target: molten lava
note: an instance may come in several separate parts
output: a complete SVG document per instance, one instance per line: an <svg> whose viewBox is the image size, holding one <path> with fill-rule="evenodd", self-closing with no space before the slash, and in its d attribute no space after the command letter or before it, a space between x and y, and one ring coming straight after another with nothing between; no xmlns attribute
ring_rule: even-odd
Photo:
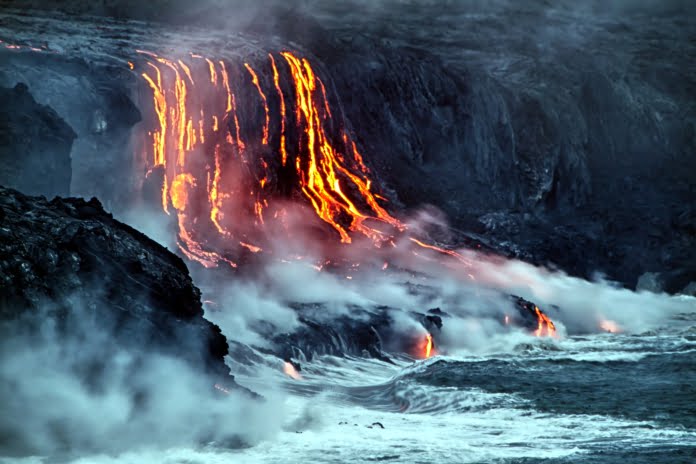
<svg viewBox="0 0 696 464"><path fill-rule="evenodd" d="M292 363L285 361L287 362L284 362L283 370L286 375L294 379L295 380L302 380L302 376L301 375L295 368Z"/></svg>
<svg viewBox="0 0 696 464"><path fill-rule="evenodd" d="M359 232L373 239L378 244L390 238L388 234L366 224L367 220L383 221L399 231L406 227L391 216L378 204L374 194L370 191L371 181L368 177L352 172L356 168L364 173L367 169L352 141L344 144L352 148L352 163L346 161L348 156L339 152L331 142L324 128L323 122L332 118L323 92L317 92L317 86L323 89L323 85L306 59L299 59L289 52L283 52L282 55L290 67L295 86L297 120L303 123L309 157L304 164L298 156L296 160L296 167L302 191L310 201L319 217L333 227L339 234L343 243L351 243L351 238L348 232ZM346 193L348 186L356 187L369 209L361 211ZM346 227L338 219L341 214L351 217L350 225ZM349 140L344 132L343 137L344 143Z"/></svg>
<svg viewBox="0 0 696 464"><path fill-rule="evenodd" d="M537 328L534 332L534 336L540 337L544 335L556 337L556 329L554 324L547 315L542 312L539 308L535 306L534 309L538 324Z"/></svg>
<svg viewBox="0 0 696 464"><path fill-rule="evenodd" d="M149 142L146 146L147 180L159 183L162 209L175 218L178 228L178 246L184 255L206 267L225 265L236 268L238 260L263 252L273 253L274 233L293 234L288 222L287 204L301 198L318 220L310 226L322 225L345 245L362 236L375 247L396 246L396 238L408 228L384 209L385 198L374 192L371 174L343 120L334 120L341 111L332 111L324 84L308 60L289 51L270 53L257 63L235 63L194 54L170 60L148 51L137 50L139 61L128 62L129 69L137 69L147 85L144 96L152 101L150 120L155 122L148 132ZM412 246L471 267L472 263L462 254L409 237ZM555 325L536 307L537 335L555 335ZM432 337L429 333L422 351L426 358L435 354Z"/></svg>
<svg viewBox="0 0 696 464"><path fill-rule="evenodd" d="M600 329L606 332L611 333L619 333L622 331L620 327L615 321L604 319L602 319L599 324Z"/></svg>
<svg viewBox="0 0 696 464"><path fill-rule="evenodd" d="M423 340L421 352L424 359L427 359L438 354L434 347L434 343L432 335L429 333L427 333L424 340Z"/></svg>
<svg viewBox="0 0 696 464"><path fill-rule="evenodd" d="M341 124L333 121L325 86L308 61L290 52L280 52L281 61L269 53L272 81L267 88L259 72L248 63L243 65L265 116L260 130L249 130L249 124L242 122L242 114L250 115L251 97L244 100L243 111L238 97L252 95L248 79L233 80L228 63L191 54L189 59L167 59L150 52L138 50L146 62L141 75L151 90L156 126L150 133L151 145L146 156L149 170L162 169L164 178L161 188L162 208L169 214L173 206L179 222L179 246L186 255L206 266L213 266L228 260L219 254L206 227L205 217L218 236L214 243L224 243L223 248L238 246L254 252L262 248L248 236L263 237L265 221L279 217L273 202L279 190L300 192L308 200L318 217L334 229L343 243L351 243L353 233L368 236L378 247L406 227L379 204L380 197L372 192L369 171L349 134L342 130L338 138L328 133L329 128ZM271 175L271 166L285 166L288 159L293 159L294 173L286 173L283 180L295 185L279 185L277 177ZM243 230L238 225L243 214L248 214L259 231ZM276 92L278 112L271 112L268 90ZM288 144L288 127L294 123L298 143ZM261 154L260 146L271 146L272 160ZM279 138L270 133L270 127L280 126ZM276 125L271 119L272 114L280 120ZM256 181L250 184L247 179L256 177ZM285 111L292 107L291 116Z"/></svg>

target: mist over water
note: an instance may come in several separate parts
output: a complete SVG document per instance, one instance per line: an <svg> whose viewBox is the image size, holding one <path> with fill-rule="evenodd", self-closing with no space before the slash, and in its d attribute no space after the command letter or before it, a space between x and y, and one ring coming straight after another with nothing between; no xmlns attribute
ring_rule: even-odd
<svg viewBox="0 0 696 464"><path fill-rule="evenodd" d="M67 457L95 452L121 453L125 451L151 447L194 446L216 443L225 446L254 443L271 436L279 429L283 417L281 396L269 394L263 402L253 401L246 393L234 391L223 394L215 391L210 377L182 360L156 352L147 352L134 343L131 350L111 339L111 327L118 322L95 317L95 312L78 299L74 299L70 314L59 318L48 306L38 314L41 324L28 323L22 329L2 327L5 336L1 342L0 393L3 399L3 413L0 419L3 452Z"/></svg>

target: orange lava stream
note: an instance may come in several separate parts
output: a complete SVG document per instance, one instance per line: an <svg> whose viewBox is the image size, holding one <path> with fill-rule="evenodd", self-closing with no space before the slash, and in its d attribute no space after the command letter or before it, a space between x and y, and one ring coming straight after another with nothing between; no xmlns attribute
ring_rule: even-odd
<svg viewBox="0 0 696 464"><path fill-rule="evenodd" d="M349 231L362 233L377 243L385 241L390 236L379 230L366 225L365 220L370 219L384 222L401 231L406 227L379 206L376 199L370 190L370 179L361 178L340 162L336 148L330 143L322 125L320 117L324 106L317 89L320 80L314 73L307 59L299 59L289 52L281 52L290 67L295 86L296 102L296 110L298 121L304 121L309 157L305 166L297 157L296 168L302 191L310 201L318 216L333 227L338 232L342 243L352 243ZM342 179L346 186L349 180L359 191L363 199L372 211L362 212L347 196L342 185ZM353 221L346 227L336 219L343 213L349 215Z"/></svg>
<svg viewBox="0 0 696 464"><path fill-rule="evenodd" d="M205 59L209 66L210 77L210 81L213 85L217 85L217 73L215 67L215 65L213 61L207 58Z"/></svg>
<svg viewBox="0 0 696 464"><path fill-rule="evenodd" d="M463 256L455 251L442 248L433 245L427 244L413 237L409 237L409 241L410 240L418 245L418 246L451 256L459 261L468 265L471 265L470 261L469 261Z"/></svg>
<svg viewBox="0 0 696 464"><path fill-rule="evenodd" d="M556 329L554 324L547 315L542 312L539 308L535 306L535 312L538 322L538 326L534 333L535 336L540 337L544 335L556 337Z"/></svg>
<svg viewBox="0 0 696 464"><path fill-rule="evenodd" d="M274 85L279 96L281 125L280 145L281 159L282 165L285 166L288 157L286 145L286 107L283 93L280 85L279 74L273 55L269 53L268 55L272 64Z"/></svg>
<svg viewBox="0 0 696 464"><path fill-rule="evenodd" d="M241 141L240 129L241 131L237 112L235 95L231 90L228 73L224 62L220 60L219 63L221 67L221 72L227 97L227 104L226 111L228 114L231 110L234 119L236 136L236 143L240 150L245 150L245 144Z"/></svg>
<svg viewBox="0 0 696 464"><path fill-rule="evenodd" d="M263 135L262 144L267 145L268 141L270 118L268 104L266 95L261 88L260 83L258 77L256 73L253 69L248 63L244 63L245 67L252 77L252 81L255 87L256 87L264 105L265 119L265 124L263 128Z"/></svg>
<svg viewBox="0 0 696 464"><path fill-rule="evenodd" d="M227 232L224 230L219 221L220 214L220 208L222 205L223 196L220 191L221 171L220 149L218 145L214 149L214 174L210 191L208 196L211 208L210 211L210 219L218 231L222 235L227 235Z"/></svg>
<svg viewBox="0 0 696 464"><path fill-rule="evenodd" d="M432 335L429 332L426 336L425 344L424 349L424 358L429 358L432 356L436 355L436 353L434 349L434 344Z"/></svg>
<svg viewBox="0 0 696 464"><path fill-rule="evenodd" d="M156 80L152 78L146 73L142 73L142 77L148 82L154 93L154 106L160 125L160 131L153 133L153 141L155 157L154 162L154 166L165 165L164 140L166 138L167 126L167 104L162 85L160 69L151 63L147 63L156 71Z"/></svg>
<svg viewBox="0 0 696 464"><path fill-rule="evenodd" d="M151 132L152 144L150 169L159 166L163 167L162 208L168 212L171 203L178 215L180 241L187 253L208 267L223 260L213 252L205 250L201 242L197 241L194 224L198 220L190 212L189 198L200 183L195 182L187 157L221 128L219 122L233 121L232 132L225 134L228 142L236 146L237 154L244 163L249 161L242 135L235 94L225 62L204 58L211 89L205 90L195 78L201 67L182 59L170 60L150 52L138 50L146 59L148 71L141 74L152 91L153 105L159 128ZM341 242L352 243L351 233L366 235L378 245L391 238L394 230L403 231L405 226L385 210L371 191L369 172L355 144L346 133L342 133L343 147L335 145L325 131L324 122L332 118L325 87L306 59L301 59L288 51L280 54L286 60L290 73L288 77L294 91L297 128L302 135L295 158L295 168L300 191L305 195L320 218L338 232ZM230 233L223 224L225 204L231 193L226 183L225 165L219 140L206 150L213 150L206 183L210 222L222 237L229 237ZM287 145L287 102L281 86L281 73L273 55L269 54L273 71L273 81L280 101L280 145L278 149L281 165L290 157ZM250 192L253 198L252 210L258 226L265 224L264 211L270 204L262 193L269 181L269 162L259 159L264 171L257 179L262 191ZM259 77L250 64L244 63L263 102L265 120L261 145L269 144L270 111L266 94L261 87ZM220 95L224 106L205 110L213 116L206 119L201 95ZM380 222L388 225L386 231L375 226ZM360 192L357 199L350 198L349 192ZM190 86L197 89L193 95Z"/></svg>

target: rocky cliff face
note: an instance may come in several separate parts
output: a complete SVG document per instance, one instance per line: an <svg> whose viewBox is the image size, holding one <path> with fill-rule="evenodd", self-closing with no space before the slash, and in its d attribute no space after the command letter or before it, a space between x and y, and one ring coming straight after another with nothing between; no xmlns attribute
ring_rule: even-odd
<svg viewBox="0 0 696 464"><path fill-rule="evenodd" d="M275 32L305 46L322 59L334 81L342 105L379 174L408 208L431 203L445 211L455 227L483 235L499 249L534 263L555 265L586 278L599 271L632 287L645 270L666 271L668 291L677 291L696 277L692 263L696 261L692 199L696 197L696 90L695 47L686 44L696 31L685 18L693 18L696 11L678 2L599 5L591 2L580 8L569 3L445 2L383 2L371 5L358 1L337 5L313 1L303 28L294 27L286 14L260 19L264 33Z"/></svg>
<svg viewBox="0 0 696 464"><path fill-rule="evenodd" d="M72 176L67 179L69 188L51 192L38 192L17 186L22 192L80 196L88 198L96 196L112 211L116 205L125 203L127 197L133 190L133 178L131 174L134 150L131 145L131 129L142 117L129 96L128 84L134 76L113 64L97 67L84 56L66 56L59 53L42 53L10 49L11 54L0 58L4 64L0 68L0 84L11 87L19 83L25 84L37 102L48 106L64 120L74 132L72 148L68 152L72 165ZM56 164L55 172L60 180L61 168ZM41 176L47 182L50 177L47 172ZM33 133L32 137L35 141L40 134ZM0 51L6 52L1 43ZM13 106L2 106L9 109Z"/></svg>
<svg viewBox="0 0 696 464"><path fill-rule="evenodd" d="M80 318L81 313L104 323L104 330L109 331L110 343L144 353L156 352L173 355L188 362L200 372L223 378L229 374L223 358L227 353L227 342L218 327L204 319L199 290L194 285L182 260L139 232L113 219L95 198L91 200L57 198L51 201L38 197L28 197L12 189L0 188L0 288L1 292L0 313L5 328L17 323L41 326L42 322L32 316L49 316L60 323Z"/></svg>
<svg viewBox="0 0 696 464"><path fill-rule="evenodd" d="M70 126L51 108L37 103L29 92L26 85L19 83L13 88L0 88L0 184L19 189L29 194L51 196L69 194L72 173L70 152L76 135Z"/></svg>
<svg viewBox="0 0 696 464"><path fill-rule="evenodd" d="M195 287L182 260L141 233L113 219L96 200L31 197L0 186L0 394L5 412L0 419L0 445L4 455L63 455L90 449L123 451L139 445L215 442L237 447L246 432L236 416L228 416L239 399L252 407L254 394L236 384L224 360L229 346L219 327L204 319L199 290Z"/></svg>

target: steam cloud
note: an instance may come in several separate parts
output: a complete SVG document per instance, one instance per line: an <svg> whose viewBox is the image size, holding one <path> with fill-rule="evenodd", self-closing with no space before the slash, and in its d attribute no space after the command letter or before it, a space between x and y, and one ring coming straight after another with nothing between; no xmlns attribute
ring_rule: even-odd
<svg viewBox="0 0 696 464"><path fill-rule="evenodd" d="M91 311L78 301L74 301L73 310L66 320L58 320L48 307L31 317L31 321L42 321L39 327L28 328L34 323L7 323L1 328L3 336L0 342L0 397L2 401L0 420L0 446L5 454L69 455L88 451L118 453L134 449L215 443L221 446L238 446L244 443L255 443L279 430L281 406L272 398L254 402L246 395L233 390L228 394L213 394L213 381L180 360L157 353L143 353L139 347L126 348L113 343L109 321L97 320Z"/></svg>

